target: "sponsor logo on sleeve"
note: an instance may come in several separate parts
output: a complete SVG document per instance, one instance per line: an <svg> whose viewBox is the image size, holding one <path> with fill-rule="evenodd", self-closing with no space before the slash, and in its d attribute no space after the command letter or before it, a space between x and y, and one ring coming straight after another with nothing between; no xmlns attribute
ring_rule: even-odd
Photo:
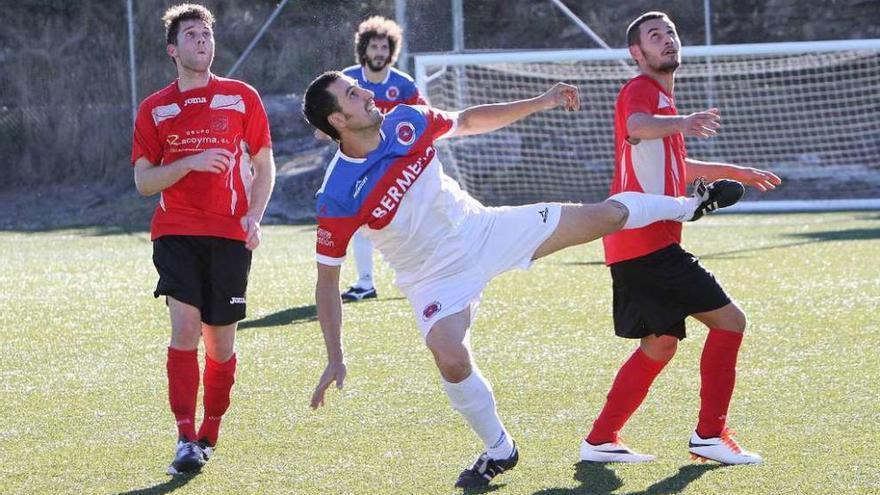
<svg viewBox="0 0 880 495"><path fill-rule="evenodd" d="M231 296L229 305L240 304L246 304L246 298L244 297L232 297Z"/></svg>
<svg viewBox="0 0 880 495"><path fill-rule="evenodd" d="M439 313L442 308L442 304L438 301L434 301L426 306L423 311L422 315L424 321L429 321L433 317Z"/></svg>
<svg viewBox="0 0 880 495"><path fill-rule="evenodd" d="M395 86L391 86L387 88L385 95L387 100L395 100L399 97L400 93L399 88Z"/></svg>
<svg viewBox="0 0 880 495"><path fill-rule="evenodd" d="M397 124L396 129L395 128L397 140L402 145L406 146L410 145L414 143L416 138L415 128L413 124L409 122L404 121Z"/></svg>

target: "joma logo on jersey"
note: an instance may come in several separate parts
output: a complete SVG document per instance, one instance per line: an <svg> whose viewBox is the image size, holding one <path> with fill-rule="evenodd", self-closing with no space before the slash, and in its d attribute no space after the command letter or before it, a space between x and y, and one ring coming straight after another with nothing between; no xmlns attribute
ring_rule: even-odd
<svg viewBox="0 0 880 495"><path fill-rule="evenodd" d="M405 166L398 172L398 176L392 182L392 184L381 198L378 205L372 210L372 216L377 219L384 217L398 206L404 195L423 171L427 165L435 155L435 150L432 146L425 149L424 154L415 161Z"/></svg>
<svg viewBox="0 0 880 495"><path fill-rule="evenodd" d="M195 97L187 99L184 102L184 107L188 106L192 104L202 104L207 103L207 99L204 97Z"/></svg>

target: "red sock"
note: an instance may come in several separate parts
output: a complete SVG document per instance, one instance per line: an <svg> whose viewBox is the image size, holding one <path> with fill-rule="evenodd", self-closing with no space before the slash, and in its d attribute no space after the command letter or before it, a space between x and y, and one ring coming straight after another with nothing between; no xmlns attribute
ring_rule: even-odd
<svg viewBox="0 0 880 495"><path fill-rule="evenodd" d="M743 333L713 328L709 332L702 354L700 366L701 380L701 405L697 430L698 435L703 438L718 437L726 425L726 419L735 384L735 371L738 351L743 337Z"/></svg>
<svg viewBox="0 0 880 495"><path fill-rule="evenodd" d="M169 400L171 409L176 419L179 436L191 441L196 439L194 422L199 380L199 365L197 355L197 350L186 351L169 347L166 366L168 379Z"/></svg>
<svg viewBox="0 0 880 495"><path fill-rule="evenodd" d="M216 445L219 434L219 430L222 417L229 407L231 390L234 383L234 378L237 360L234 354L227 362L219 363L215 361L210 357L206 355L206 364L204 372L204 418L198 434L199 439L206 439L211 446Z"/></svg>
<svg viewBox="0 0 880 495"><path fill-rule="evenodd" d="M649 387L668 361L655 361L649 357L638 347L620 369L607 396L607 400L599 416L594 423L591 431L585 440L594 445L616 441L618 432L643 401L648 393Z"/></svg>

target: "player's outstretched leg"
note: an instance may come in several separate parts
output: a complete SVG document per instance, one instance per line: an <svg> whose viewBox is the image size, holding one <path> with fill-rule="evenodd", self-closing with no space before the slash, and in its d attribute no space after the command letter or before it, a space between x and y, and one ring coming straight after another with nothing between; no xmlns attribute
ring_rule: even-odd
<svg viewBox="0 0 880 495"><path fill-rule="evenodd" d="M694 221L698 220L708 213L731 206L739 201L742 197L745 191L744 186L739 182L733 180L723 179L707 184L703 178L698 178L694 183L694 196L701 200L700 204L689 221Z"/></svg>
<svg viewBox="0 0 880 495"><path fill-rule="evenodd" d="M443 386L453 408L460 413L483 442L486 449L472 466L460 474L455 486L461 488L476 488L485 487L496 476L514 467L518 461L518 452L515 444L501 422L497 413L494 395L490 385L473 363L467 343L467 332L470 322L470 310L466 309L441 319L432 327L426 338L426 344L433 354L442 378Z"/></svg>

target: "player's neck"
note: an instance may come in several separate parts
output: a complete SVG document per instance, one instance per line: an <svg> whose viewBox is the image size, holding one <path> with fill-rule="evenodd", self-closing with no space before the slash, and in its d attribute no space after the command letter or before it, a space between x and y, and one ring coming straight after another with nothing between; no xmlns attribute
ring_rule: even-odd
<svg viewBox="0 0 880 495"><path fill-rule="evenodd" d="M178 67L178 87L180 92L184 92L193 89L204 87L208 85L213 74L208 70L202 72L194 71L182 67Z"/></svg>
<svg viewBox="0 0 880 495"><path fill-rule="evenodd" d="M351 158L364 158L371 152L378 148L381 142L381 138L378 126L360 131L345 133L340 141L340 149L342 153Z"/></svg>
<svg viewBox="0 0 880 495"><path fill-rule="evenodd" d="M372 71L368 65L363 65L363 71L364 75L367 80L373 83L380 83L384 81L387 77L388 73L390 69L390 65L386 65L382 70L378 71Z"/></svg>
<svg viewBox="0 0 880 495"><path fill-rule="evenodd" d="M669 95L673 95L674 89L674 72L669 73L642 69L642 74L652 78L660 84Z"/></svg>

